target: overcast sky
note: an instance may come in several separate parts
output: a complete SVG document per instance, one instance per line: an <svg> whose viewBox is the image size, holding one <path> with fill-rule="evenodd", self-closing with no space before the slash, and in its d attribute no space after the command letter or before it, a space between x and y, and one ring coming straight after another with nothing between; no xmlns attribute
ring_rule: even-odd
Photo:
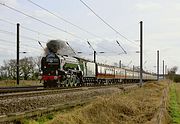
<svg viewBox="0 0 180 124"><path fill-rule="evenodd" d="M27 0L0 0L0 3L3 3L8 6L16 9L38 19L46 23L50 24L56 28L51 27L38 21L23 15L0 4L0 64L3 65L3 60L14 59L16 58L16 23L20 23L20 52L26 51L26 54L20 54L20 58L27 56L43 56L43 50L40 46L37 41L40 41L44 47L46 42L51 39L59 39L67 41L76 52L83 52L78 56L93 60L93 50L87 45L87 40L89 41L97 52L106 52L97 54L97 61L101 63L111 64L118 63L120 59L124 65L132 67L134 65L139 67L139 54L135 52L139 50L139 22L143 20L143 27L144 65L144 69L155 72L156 70L156 61L157 50L160 50L160 70L162 74L162 61L164 60L169 69L174 66L178 66L179 68L178 73L180 73L180 57L178 56L180 43L180 0L82 0L102 18L122 35L128 39L124 38L115 32L106 25L98 18L86 7L82 4L80 0L31 0L34 2L60 17L60 19L52 15L40 8L36 6ZM123 52L116 42L118 40L128 54L123 54ZM74 26L62 20L62 18L83 29L83 31ZM30 31L21 27L25 27L40 32L40 33ZM6 22L7 21L15 24L14 25ZM43 34L51 35L49 36L44 36Z"/></svg>

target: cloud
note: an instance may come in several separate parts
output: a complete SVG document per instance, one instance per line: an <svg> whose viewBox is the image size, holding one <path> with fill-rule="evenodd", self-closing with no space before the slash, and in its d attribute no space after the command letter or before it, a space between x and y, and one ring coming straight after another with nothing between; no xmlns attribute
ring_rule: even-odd
<svg viewBox="0 0 180 124"><path fill-rule="evenodd" d="M94 17L94 14L91 12L87 12L87 16L92 17Z"/></svg>
<svg viewBox="0 0 180 124"><path fill-rule="evenodd" d="M180 8L180 3L174 3L173 5L175 10L178 10L179 12Z"/></svg>
<svg viewBox="0 0 180 124"><path fill-rule="evenodd" d="M17 0L0 0L0 2L5 4L13 6L17 6L18 4Z"/></svg>
<svg viewBox="0 0 180 124"><path fill-rule="evenodd" d="M0 2L3 3L11 5L17 5L17 0L1 0Z"/></svg>
<svg viewBox="0 0 180 124"><path fill-rule="evenodd" d="M137 3L135 6L136 9L140 11L154 11L158 10L162 8L160 4L152 2L147 2L143 3Z"/></svg>
<svg viewBox="0 0 180 124"><path fill-rule="evenodd" d="M56 18L54 16L50 14L43 10L34 10L34 14L36 17L45 18L51 18L49 19L54 18Z"/></svg>
<svg viewBox="0 0 180 124"><path fill-rule="evenodd" d="M15 7L19 7L19 5L17 1L18 0L0 0L0 3L10 6ZM6 15L7 12L6 7L5 7L1 5L0 4L1 8L0 6L1 16L3 15Z"/></svg>

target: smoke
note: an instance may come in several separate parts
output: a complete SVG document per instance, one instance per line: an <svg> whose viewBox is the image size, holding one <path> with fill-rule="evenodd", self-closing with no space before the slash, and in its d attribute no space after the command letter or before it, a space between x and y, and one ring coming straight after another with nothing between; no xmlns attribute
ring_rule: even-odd
<svg viewBox="0 0 180 124"><path fill-rule="evenodd" d="M50 52L56 53L60 55L64 55L73 56L75 55L72 50L68 47L65 41L59 40L51 40L46 44L47 48L45 48L45 53L46 55Z"/></svg>
<svg viewBox="0 0 180 124"><path fill-rule="evenodd" d="M65 42L60 40L50 40L46 45L49 51L50 52L57 53L58 51L59 50L64 48L65 46Z"/></svg>

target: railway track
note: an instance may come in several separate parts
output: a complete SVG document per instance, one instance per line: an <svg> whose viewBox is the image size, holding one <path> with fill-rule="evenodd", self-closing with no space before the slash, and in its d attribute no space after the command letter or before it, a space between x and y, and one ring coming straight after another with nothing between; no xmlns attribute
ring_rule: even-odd
<svg viewBox="0 0 180 124"><path fill-rule="evenodd" d="M73 87L75 86L71 87L63 87L49 88L45 88L42 86L19 86L15 87L0 87L0 97L2 93L3 94L14 93L22 92L26 92L39 91L51 90L66 89L79 88L81 87ZM132 85L130 84L116 84L102 85L93 85L93 83L88 83L90 84L83 86L86 87L99 87L103 86L118 85L116 86L121 85Z"/></svg>
<svg viewBox="0 0 180 124"><path fill-rule="evenodd" d="M22 92L35 91L44 90L43 86L18 86L16 87L0 87L0 94L9 93L18 92Z"/></svg>
<svg viewBox="0 0 180 124"><path fill-rule="evenodd" d="M123 92L129 89L131 89L137 87L137 85L133 84L128 84L126 85L112 85L93 87L82 87L66 89L46 90L41 91L37 91L25 92L15 93L1 94L0 97L0 122L2 123L8 121L12 121L19 118L30 117L35 116L39 114L46 113L50 111L54 111L67 108L70 107L84 104L88 102L98 96L111 94L112 93L119 92Z"/></svg>
<svg viewBox="0 0 180 124"><path fill-rule="evenodd" d="M10 99L14 97L25 97L38 96L43 95L54 94L70 92L75 92L88 90L93 89L98 89L110 87L112 86L113 87L117 87L123 90L125 90L125 88L129 86L133 86L134 84L118 84L114 85L102 85L94 86L78 87L67 87L51 88L44 88L40 86L41 87L36 86L30 87L16 87L4 88L4 90L8 89L7 91L9 92L4 92L2 89L0 96L0 100L5 99ZM1 87L0 89L1 91Z"/></svg>
<svg viewBox="0 0 180 124"><path fill-rule="evenodd" d="M10 99L14 97L18 98L19 97L25 97L38 96L52 94L56 94L70 92L74 92L83 91L91 89L98 89L108 87L106 86L101 86L97 87L73 87L65 88L67 87L56 88L50 89L46 89L34 90L33 88L33 91L23 92L24 90L20 92L17 93L17 92L2 94L0 94L0 100L5 99Z"/></svg>
<svg viewBox="0 0 180 124"><path fill-rule="evenodd" d="M66 89L79 88L77 87L73 87L75 86L71 87L61 87L49 88L45 88L42 86L19 86L17 87L0 87L0 95L3 94L13 93L22 92L29 92L38 91L53 90ZM85 86L88 87L93 87L93 85L88 85L90 86ZM102 85L97 85L100 86L104 86Z"/></svg>

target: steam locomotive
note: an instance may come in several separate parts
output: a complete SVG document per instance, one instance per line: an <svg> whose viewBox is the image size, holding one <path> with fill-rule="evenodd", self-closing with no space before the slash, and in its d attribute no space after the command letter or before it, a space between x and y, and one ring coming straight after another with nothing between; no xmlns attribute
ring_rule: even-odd
<svg viewBox="0 0 180 124"><path fill-rule="evenodd" d="M95 63L91 61L76 57L60 56L53 52L49 52L46 56L42 58L41 62L41 66L42 74L41 79L44 83L44 87L67 87L71 86L71 87L75 86L92 85L105 85L117 83L124 83L135 82L133 83L139 82L140 73L139 70L135 70L123 68L121 68L114 66L107 65L103 64ZM156 80L156 76L150 73L144 72L143 73L143 81L147 81Z"/></svg>

